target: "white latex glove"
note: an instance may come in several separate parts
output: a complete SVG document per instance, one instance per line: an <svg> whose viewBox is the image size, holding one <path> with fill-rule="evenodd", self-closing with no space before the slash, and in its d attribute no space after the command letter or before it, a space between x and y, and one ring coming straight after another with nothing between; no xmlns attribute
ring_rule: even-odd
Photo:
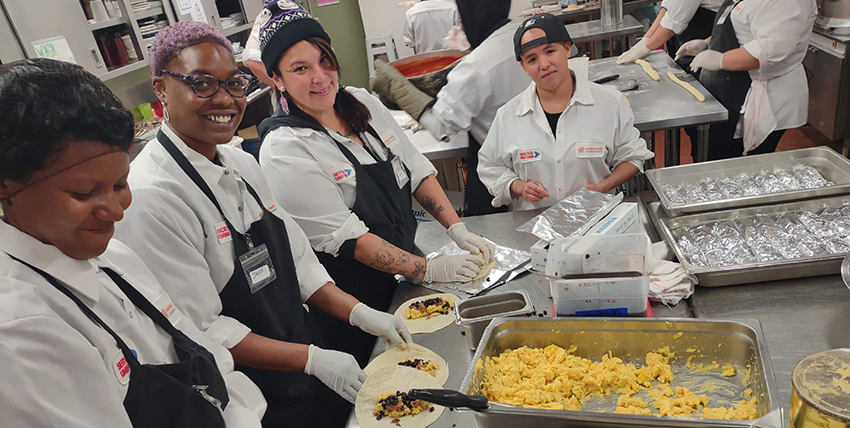
<svg viewBox="0 0 850 428"><path fill-rule="evenodd" d="M467 282L472 280L480 271L480 267L479 263L483 263L482 259L471 254L463 254L465 255L444 256L438 257L428 260L425 274L424 281L429 283L434 282Z"/></svg>
<svg viewBox="0 0 850 428"><path fill-rule="evenodd" d="M687 42L682 45L677 51L675 56L675 60L679 60L681 57L688 56L695 56L701 52L707 50L709 45L707 41L703 39L695 39Z"/></svg>
<svg viewBox="0 0 850 428"><path fill-rule="evenodd" d="M327 386L349 402L354 403L358 392L367 376L361 369L353 356L349 354L332 350L326 350L309 344L308 358L304 373L314 376Z"/></svg>
<svg viewBox="0 0 850 428"><path fill-rule="evenodd" d="M648 42L649 38L644 37L633 47L619 56L616 62L618 64L623 64L632 63L638 59L642 59L648 56L652 51L646 46Z"/></svg>
<svg viewBox="0 0 850 428"><path fill-rule="evenodd" d="M472 233L468 231L464 223L459 222L447 228L447 233L458 246L460 248L474 254L482 254L484 258L484 264L489 263L492 259L495 252L495 246L491 243L480 236Z"/></svg>
<svg viewBox="0 0 850 428"><path fill-rule="evenodd" d="M701 68L714 71L722 69L722 58L723 54L720 52L712 50L707 50L698 54L693 60L690 65L691 70L695 72Z"/></svg>
<svg viewBox="0 0 850 428"><path fill-rule="evenodd" d="M387 350L392 345L396 345L403 349L407 349L407 343L412 343L412 337L401 318L397 316L384 312L378 311L360 302L352 310L349 317L349 321L351 325L359 328L365 332L381 338Z"/></svg>

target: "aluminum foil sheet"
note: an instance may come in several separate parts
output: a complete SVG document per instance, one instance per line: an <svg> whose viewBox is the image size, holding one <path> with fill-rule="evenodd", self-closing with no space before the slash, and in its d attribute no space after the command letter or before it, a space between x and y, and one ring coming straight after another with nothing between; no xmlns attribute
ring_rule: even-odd
<svg viewBox="0 0 850 428"><path fill-rule="evenodd" d="M623 197L622 193L615 195L596 192L583 188L559 202L515 229L521 232L529 233L549 242L559 238L581 236L606 215L622 201Z"/></svg>
<svg viewBox="0 0 850 428"><path fill-rule="evenodd" d="M808 165L801 165L788 169L779 169L772 171L764 170L754 173L743 173L734 177L714 178L707 178L695 183L685 183L677 186L665 183L661 187L662 192L675 204L687 204L739 198L833 186L834 184L823 177L816 168Z"/></svg>
<svg viewBox="0 0 850 428"><path fill-rule="evenodd" d="M443 292L460 291L472 295L476 295L488 290L495 286L503 284L498 282L504 274L512 271L509 278L505 278L506 282L514 278L520 274L530 269L530 265L531 253L498 245L489 240L487 240L495 245L495 252L494 256L496 263L494 267L486 277L470 282L440 283L426 283L421 281L404 278L404 280L434 290ZM428 260L440 256L469 254L468 251L461 249L453 242L426 256ZM523 268L514 270L524 264Z"/></svg>
<svg viewBox="0 0 850 428"><path fill-rule="evenodd" d="M705 267L721 267L813 257L827 256L837 254L850 253L850 205L837 208L827 208L812 212L808 211L790 212L778 214L760 214L750 217L733 219L691 226L681 226L671 231L688 262L694 265Z"/></svg>

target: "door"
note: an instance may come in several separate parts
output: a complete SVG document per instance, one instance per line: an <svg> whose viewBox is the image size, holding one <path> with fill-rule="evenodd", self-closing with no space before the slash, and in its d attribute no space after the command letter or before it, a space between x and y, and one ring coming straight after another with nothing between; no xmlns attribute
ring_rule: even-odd
<svg viewBox="0 0 850 428"><path fill-rule="evenodd" d="M32 42L49 39L60 36L66 40L74 57L76 63L95 75L102 75L106 73L107 69L103 61L83 9L79 1L63 0L31 0L23 1L15 0L11 1L5 0L3 4L14 29L17 33L27 58L34 58L38 56Z"/></svg>
<svg viewBox="0 0 850 428"><path fill-rule="evenodd" d="M263 7L263 0L241 0L246 19L246 23L247 22L253 23Z"/></svg>

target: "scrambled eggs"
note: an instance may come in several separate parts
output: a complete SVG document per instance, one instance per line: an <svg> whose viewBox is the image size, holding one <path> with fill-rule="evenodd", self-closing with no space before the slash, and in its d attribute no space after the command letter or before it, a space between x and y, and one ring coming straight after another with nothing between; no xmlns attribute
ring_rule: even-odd
<svg viewBox="0 0 850 428"><path fill-rule="evenodd" d="M430 318L437 315L443 314L443 315L447 314L453 307L451 302L440 297L436 297L419 301L413 303L405 310L405 314L408 319Z"/></svg>
<svg viewBox="0 0 850 428"><path fill-rule="evenodd" d="M566 350L553 344L542 349L524 347L503 352L500 356L486 359L482 392L491 400L505 404L536 408L568 410L579 410L589 397L609 395L613 392L632 395L651 386L652 381L669 382L674 378L668 360L673 356L668 347L647 354L645 366L638 368L631 364L624 364L622 359L606 354L599 363L573 355L576 346Z"/></svg>
<svg viewBox="0 0 850 428"><path fill-rule="evenodd" d="M710 398L703 394L696 394L683 387L672 388L670 384L674 377L669 362L677 357L666 347L647 353L645 361L646 365L639 367L627 363L609 353L603 356L601 361L593 361L573 355L577 348L564 349L556 345L550 345L542 349L525 347L505 351L497 357L488 357L477 362L476 369L484 368L481 391L489 400L505 404L533 408L564 410L580 410L589 397L603 397L614 393L621 394L617 401L616 413L627 414L690 417L694 415L706 418L751 420L758 417L755 398L739 402L731 408L708 408ZM688 368L703 371L721 368L716 362L706 366L691 364L692 356L687 363ZM722 367L723 376L736 376L736 369L731 364ZM633 395L645 390L653 404ZM747 398L753 394L748 390ZM658 382L652 390L653 382Z"/></svg>
<svg viewBox="0 0 850 428"><path fill-rule="evenodd" d="M409 359L398 363L398 365L403 366L411 367L421 371L423 371L434 376L436 372L439 368L437 364L430 360L425 360L416 358L418 359Z"/></svg>

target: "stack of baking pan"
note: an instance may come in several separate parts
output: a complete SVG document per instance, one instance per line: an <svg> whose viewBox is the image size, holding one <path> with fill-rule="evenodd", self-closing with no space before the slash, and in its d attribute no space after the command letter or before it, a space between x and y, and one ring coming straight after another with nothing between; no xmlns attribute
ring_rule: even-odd
<svg viewBox="0 0 850 428"><path fill-rule="evenodd" d="M850 251L850 162L829 148L819 147L770 154L650 170L647 175L657 193L663 210L649 210L660 235L666 240L688 272L697 275L700 286L719 286L839 273L841 261Z"/></svg>

